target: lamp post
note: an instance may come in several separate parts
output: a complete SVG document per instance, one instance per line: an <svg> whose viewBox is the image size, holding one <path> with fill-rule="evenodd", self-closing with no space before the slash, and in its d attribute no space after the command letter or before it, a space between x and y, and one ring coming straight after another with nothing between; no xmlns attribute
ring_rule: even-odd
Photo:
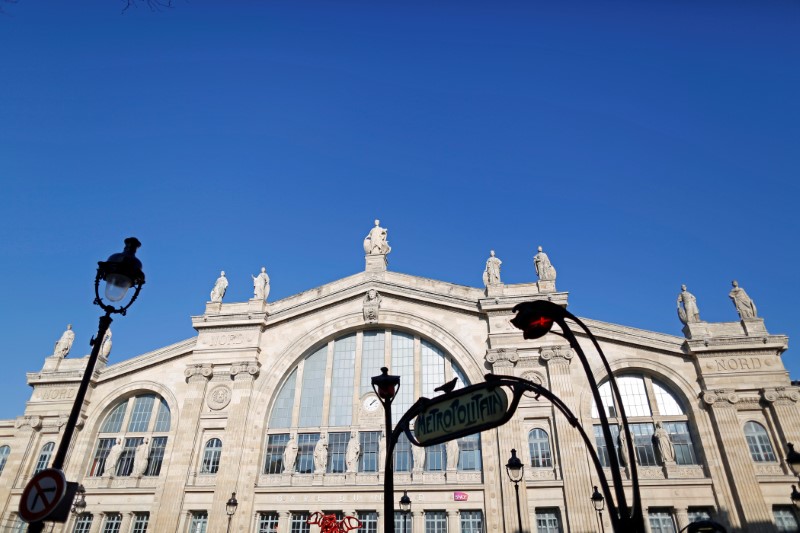
<svg viewBox="0 0 800 533"><path fill-rule="evenodd" d="M236 493L232 492L231 498L227 501L226 506L226 513L228 517L227 531L230 532L231 520L236 511L238 506L238 502L236 498Z"/></svg>
<svg viewBox="0 0 800 533"><path fill-rule="evenodd" d="M403 513L404 518L403 533L408 533L407 529L408 520L408 516L410 511L411 505L411 501L407 493L407 490L404 490L404 494L399 501L400 508Z"/></svg>
<svg viewBox="0 0 800 533"><path fill-rule="evenodd" d="M392 437L393 428L391 408L400 386L400 376L388 375L388 367L382 367L380 375L371 378L371 384L384 409L387 442L384 475L384 513L385 533L394 533L394 513L393 452L395 443Z"/></svg>
<svg viewBox="0 0 800 533"><path fill-rule="evenodd" d="M511 449L511 456L505 466L509 479L513 482L515 487L518 522L518 532L522 533L522 523L519 490L519 482L523 479L524 471L524 465L516 454L516 449Z"/></svg>
<svg viewBox="0 0 800 533"><path fill-rule="evenodd" d="M80 384L60 442L51 467L58 470L63 470L65 460L98 356L105 335L112 322L111 314L124 315L137 298L145 281L145 276L142 270L142 263L136 256L136 250L142 245L138 239L132 237L125 239L125 246L122 252L113 254L105 261L99 261L94 284L95 296L93 303L101 308L105 313L99 320L97 336L92 338L90 342L92 349ZM43 529L43 521L29 523L28 533L40 533ZM132 286L135 290L127 304L114 307L124 299L128 291ZM99 291L100 281L105 281L104 296L110 303L105 303Z"/></svg>
<svg viewBox="0 0 800 533"><path fill-rule="evenodd" d="M566 321L568 319L578 325L593 344L603 364L618 412L627 445L628 457L636 457L632 438L620 392L610 366L596 338L582 321L563 307L547 300L536 300L516 305L513 310L517 315L510 321L514 326L523 331L523 339L538 339L551 332L566 339L577 355L589 383L589 387L598 410L603 435L607 448L614 450L615 446L607 413L599 407L603 405L598 385L586 355ZM611 488L598 461L594 463L598 473L599 482L609 506L609 513L614 531L630 533L646 533L640 493L637 464L632 460L629 465L631 482L632 504L628 506L620 472L620 463L616 453L609 453L609 460L616 499L612 495ZM562 331L551 331L554 324L558 325Z"/></svg>
<svg viewBox="0 0 800 533"><path fill-rule="evenodd" d="M602 494L598 491L598 486L593 487L593 492L590 498L595 509L598 514L598 520L600 524L601 533L604 533L604 526L602 516L602 512L604 508L604 498Z"/></svg>
<svg viewBox="0 0 800 533"><path fill-rule="evenodd" d="M87 504L85 500L85 489L83 485L79 484L76 490L75 496L75 500L73 502L71 510L72 514L79 515L84 512Z"/></svg>

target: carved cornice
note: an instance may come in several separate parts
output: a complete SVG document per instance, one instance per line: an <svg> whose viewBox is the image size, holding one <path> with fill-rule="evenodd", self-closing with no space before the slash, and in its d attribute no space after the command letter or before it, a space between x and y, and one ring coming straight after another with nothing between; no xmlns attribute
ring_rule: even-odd
<svg viewBox="0 0 800 533"><path fill-rule="evenodd" d="M547 365L556 364L569 364L574 355L573 350L567 346L552 346L548 347L542 347L540 351L540 357Z"/></svg>
<svg viewBox="0 0 800 533"><path fill-rule="evenodd" d="M519 355L516 348L499 348L495 349L488 349L485 357L486 361L493 365L506 366L512 366L519 361Z"/></svg>
<svg viewBox="0 0 800 533"><path fill-rule="evenodd" d="M256 362L248 362L246 363L236 363L231 366L230 373L231 377L235 380L255 379L258 375L260 370L260 364Z"/></svg>
<svg viewBox="0 0 800 533"><path fill-rule="evenodd" d="M188 383L202 381L210 379L213 375L213 368L211 364L194 364L192 365L188 365L184 373Z"/></svg>
<svg viewBox="0 0 800 533"><path fill-rule="evenodd" d="M734 407L740 400L739 396L731 389L716 389L709 391L704 391L701 393L701 397L704 403L710 406L721 407Z"/></svg>
<svg viewBox="0 0 800 533"><path fill-rule="evenodd" d="M767 402L773 405L792 405L800 400L800 394L796 388L790 387L775 387L777 388L765 389L761 391L762 398Z"/></svg>

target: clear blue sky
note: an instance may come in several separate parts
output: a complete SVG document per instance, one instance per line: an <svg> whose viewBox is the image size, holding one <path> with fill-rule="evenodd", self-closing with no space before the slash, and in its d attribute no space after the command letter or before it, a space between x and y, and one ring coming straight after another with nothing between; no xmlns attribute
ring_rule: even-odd
<svg viewBox="0 0 800 533"><path fill-rule="evenodd" d="M535 280L531 259L537 245L544 245L558 271L558 288L570 292L570 310L582 316L680 335L674 302L682 282L696 295L703 320L737 319L727 294L735 277L755 300L769 330L799 339L798 218L800 148L800 4L793 1L712 2L640 1L534 2L176 1L174 9L154 14L142 6L121 16L122 3L107 0L78 2L21 0L0 17L0 275L3 281L1 419L21 415L29 393L24 372L38 370L68 322L78 333L72 355L85 354L100 311L91 304L95 262L120 249L124 237L137 235L149 283L127 317L114 320L114 362L193 336L189 316L200 314L220 268L231 279L226 301L244 300L252 294L250 276L266 265L272 280L272 301L363 270L362 240L376 217L389 229L391 270L480 287L483 266L490 248L504 261L502 275L508 284ZM791 349L783 357L794 378L800 378L800 363Z"/></svg>

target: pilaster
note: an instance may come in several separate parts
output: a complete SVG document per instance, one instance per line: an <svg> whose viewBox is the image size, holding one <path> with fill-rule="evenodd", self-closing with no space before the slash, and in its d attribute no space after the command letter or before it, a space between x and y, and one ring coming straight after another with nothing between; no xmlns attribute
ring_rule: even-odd
<svg viewBox="0 0 800 533"><path fill-rule="evenodd" d="M778 432L782 445L791 442L800 446L800 408L797 401L800 400L800 393L796 387L777 387L762 390L762 398L773 414ZM787 450L781 450L777 453L785 452Z"/></svg>

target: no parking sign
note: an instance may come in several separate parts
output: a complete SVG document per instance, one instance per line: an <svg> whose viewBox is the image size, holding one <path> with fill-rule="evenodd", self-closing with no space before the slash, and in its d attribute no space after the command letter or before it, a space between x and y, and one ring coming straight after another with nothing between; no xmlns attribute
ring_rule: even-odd
<svg viewBox="0 0 800 533"><path fill-rule="evenodd" d="M19 515L22 520L29 523L43 520L50 516L59 506L67 491L67 484L64 474L61 470L49 468L42 471L33 477L26 486L21 497L19 507Z"/></svg>

